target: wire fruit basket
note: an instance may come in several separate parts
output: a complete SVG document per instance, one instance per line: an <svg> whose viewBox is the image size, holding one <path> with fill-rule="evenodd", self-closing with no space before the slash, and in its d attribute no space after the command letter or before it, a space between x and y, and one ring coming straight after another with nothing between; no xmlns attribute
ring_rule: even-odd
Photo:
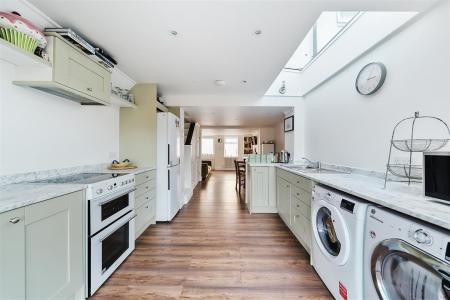
<svg viewBox="0 0 450 300"><path fill-rule="evenodd" d="M387 181L408 182L409 185L412 182L421 182L422 178L422 165L412 165L412 157L413 153L422 153L426 151L436 151L447 145L450 139L450 130L446 122L439 118L431 116L420 116L419 112L415 112L414 116L403 119L396 124L393 129L389 152L388 161L386 165L386 169L384 186L386 189ZM417 120L434 120L439 122L439 124L445 128L448 134L447 138L437 139L431 139L415 138L415 128ZM399 126L407 121L412 121L411 130L411 134L409 139L397 139L396 137ZM409 153L409 161L406 163L391 163L393 149Z"/></svg>
<svg viewBox="0 0 450 300"><path fill-rule="evenodd" d="M435 151L440 149L448 143L449 139L415 139L413 140L407 139L403 140L392 140L392 143L395 148L401 151L410 152L408 151L416 152Z"/></svg>

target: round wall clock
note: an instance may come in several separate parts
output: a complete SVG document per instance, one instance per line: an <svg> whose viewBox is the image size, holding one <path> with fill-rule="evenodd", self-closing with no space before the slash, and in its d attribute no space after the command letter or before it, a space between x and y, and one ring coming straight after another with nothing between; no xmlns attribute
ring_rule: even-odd
<svg viewBox="0 0 450 300"><path fill-rule="evenodd" d="M370 95L374 93L381 88L385 80L387 71L385 65L381 63L377 62L373 62L368 64L361 69L356 79L355 85L358 92L363 95Z"/></svg>

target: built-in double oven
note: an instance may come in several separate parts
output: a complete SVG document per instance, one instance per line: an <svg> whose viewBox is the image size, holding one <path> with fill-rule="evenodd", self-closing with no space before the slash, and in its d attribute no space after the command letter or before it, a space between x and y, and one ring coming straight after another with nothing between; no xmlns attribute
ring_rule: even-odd
<svg viewBox="0 0 450 300"><path fill-rule="evenodd" d="M118 267L135 248L135 231L134 220L135 216L134 205L134 195L135 187L90 200L88 207L88 276L87 280L88 296L92 295Z"/></svg>

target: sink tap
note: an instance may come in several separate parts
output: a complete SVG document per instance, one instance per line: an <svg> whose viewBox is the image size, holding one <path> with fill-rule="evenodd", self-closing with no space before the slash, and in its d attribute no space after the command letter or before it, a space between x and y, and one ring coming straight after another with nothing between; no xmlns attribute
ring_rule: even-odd
<svg viewBox="0 0 450 300"><path fill-rule="evenodd" d="M313 161L305 157L302 157L302 159L307 161L308 163L308 167L316 169L320 169L321 168L321 164L320 161Z"/></svg>

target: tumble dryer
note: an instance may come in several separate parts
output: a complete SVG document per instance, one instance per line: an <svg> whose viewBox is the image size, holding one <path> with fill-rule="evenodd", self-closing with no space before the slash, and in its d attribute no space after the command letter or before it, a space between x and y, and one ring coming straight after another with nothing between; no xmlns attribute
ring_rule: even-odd
<svg viewBox="0 0 450 300"><path fill-rule="evenodd" d="M450 232L446 230L385 209L373 206L369 206L367 213L367 223L365 237L365 257L364 261L365 287L365 300L392 299L415 300L437 300L450 299Z"/></svg>

